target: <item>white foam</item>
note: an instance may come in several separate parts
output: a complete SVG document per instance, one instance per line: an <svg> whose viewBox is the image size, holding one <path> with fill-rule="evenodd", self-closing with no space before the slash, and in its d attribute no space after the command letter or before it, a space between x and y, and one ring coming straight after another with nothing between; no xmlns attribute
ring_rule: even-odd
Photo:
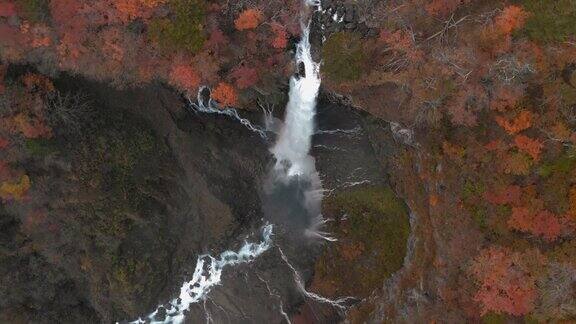
<svg viewBox="0 0 576 324"><path fill-rule="evenodd" d="M288 177L303 175L309 175L315 172L314 160L309 156L309 152L311 145L311 140L315 130L314 119L316 112L316 101L321 82L319 74L319 64L314 62L312 59L309 39L310 25L303 27L302 38L297 46L296 59L296 63L304 65L305 75L292 77L290 81L289 99L286 110L286 115L284 123L279 135L277 143L272 147L271 151L275 156L277 160L276 165L278 169L284 168L288 161L288 169L286 173Z"/></svg>
<svg viewBox="0 0 576 324"><path fill-rule="evenodd" d="M168 303L164 305L160 305L155 311L143 319L141 318L130 323L138 324L147 323L174 323L176 324L183 323L185 316L185 311L189 310L190 306L201 301L205 301L210 291L216 286L220 284L222 273L225 267L250 262L269 249L272 243L273 226L269 224L263 227L263 240L258 243L253 243L247 242L237 251L226 251L220 254L219 258L212 257L211 255L199 255L194 273L191 280L183 283L181 287L179 296ZM164 319L160 319L161 315L161 310L165 310Z"/></svg>

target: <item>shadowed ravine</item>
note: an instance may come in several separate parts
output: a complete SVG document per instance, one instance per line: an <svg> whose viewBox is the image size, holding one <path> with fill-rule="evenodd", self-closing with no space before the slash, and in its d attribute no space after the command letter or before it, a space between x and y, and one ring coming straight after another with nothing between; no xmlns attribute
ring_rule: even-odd
<svg viewBox="0 0 576 324"><path fill-rule="evenodd" d="M226 251L215 257L207 254L199 256L191 281L182 283L179 296L166 304L161 304L154 312L131 323L183 323L192 304L203 302L204 306L212 289L218 285L227 284L221 280L224 268L250 262L272 247L274 226L277 225L281 232L287 232L291 234L290 240L305 240L295 245L304 245L311 244L313 239L324 238L332 240L319 230L323 224L321 213L322 190L314 159L309 155L315 125L316 103L320 85L319 64L312 60L309 38L309 25L303 24L301 39L297 46L295 59L298 67L298 73L291 78L289 96L285 119L277 135L277 140L271 150L276 160L263 187L264 196L263 209L266 216L271 223L263 226L261 241L257 243L246 242L238 251ZM301 276L285 255L280 244L275 244L280 256L292 274L296 289L306 297L344 309L341 300L335 302L307 291ZM201 112L212 112L210 108L206 108L199 93L198 102L194 106ZM262 135L262 131L253 127L234 113L228 115L249 126L250 130ZM290 320L282 308L280 300L280 312L288 322ZM205 309L206 321L212 321L210 313Z"/></svg>

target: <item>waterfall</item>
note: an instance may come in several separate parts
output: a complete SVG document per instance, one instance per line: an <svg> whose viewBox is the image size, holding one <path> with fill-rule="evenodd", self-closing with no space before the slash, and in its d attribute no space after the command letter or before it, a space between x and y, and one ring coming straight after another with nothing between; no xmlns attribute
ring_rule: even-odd
<svg viewBox="0 0 576 324"><path fill-rule="evenodd" d="M277 160L268 180L264 187L267 198L265 204L266 213L275 223L281 223L297 232L302 231L306 236L325 239L331 241L335 240L320 230L324 223L321 213L321 203L323 195L323 191L319 175L316 170L314 157L309 155L315 128L316 103L321 82L320 75L320 64L313 61L311 52L310 35L310 23L302 27L302 36L300 41L297 45L295 58L298 68L298 73L290 79L289 99L286 108L285 120L279 132L277 141L271 150ZM319 3L315 1L307 1L306 5L319 7Z"/></svg>
<svg viewBox="0 0 576 324"><path fill-rule="evenodd" d="M302 26L302 37L297 46L295 59L299 69L298 74L290 79L289 101L287 105L285 119L277 140L271 151L277 159L268 183L269 202L291 218L295 215L300 218L298 229L303 229L306 234L332 240L317 229L323 224L320 212L322 189L313 158L309 154L312 137L315 132L314 118L316 111L316 101L320 85L319 64L313 61L309 39L310 24ZM225 251L217 258L210 255L202 255L198 257L192 280L182 283L179 296L166 304L161 305L149 315L132 322L136 324L147 323L182 323L191 305L205 300L212 289L221 283L222 270L227 267L250 262L272 247L272 225L268 224L263 229L263 240L258 243L246 243L237 251ZM210 104L204 105L199 92L198 103L192 106L202 112L225 114L238 120L247 127L265 137L264 132L243 119L233 110L215 111ZM319 1L306 0L305 5L319 7ZM297 281L299 288L309 296L319 296L306 292L301 281ZM282 254L283 260L288 263L286 257ZM297 274L291 265L291 269ZM287 317L286 313L281 313Z"/></svg>
<svg viewBox="0 0 576 324"><path fill-rule="evenodd" d="M310 28L309 23L303 30L301 39L297 46L296 59L300 72L290 80L289 100L287 105L285 121L278 138L277 142L271 150L277 160L276 169L287 168L286 173L287 178L298 175L309 176L316 172L313 160L309 155L312 137L314 133L314 120L316 109L316 101L321 81L319 74L319 65L312 60L309 38Z"/></svg>

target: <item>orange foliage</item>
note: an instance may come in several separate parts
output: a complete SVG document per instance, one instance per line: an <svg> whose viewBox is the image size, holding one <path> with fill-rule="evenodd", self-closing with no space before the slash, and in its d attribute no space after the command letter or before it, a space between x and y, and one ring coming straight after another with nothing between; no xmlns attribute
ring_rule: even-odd
<svg viewBox="0 0 576 324"><path fill-rule="evenodd" d="M282 25L275 23L271 25L272 31L274 34L274 36L271 42L272 47L279 49L283 49L286 48L288 41L288 34L286 30Z"/></svg>
<svg viewBox="0 0 576 324"><path fill-rule="evenodd" d="M17 200L17 201L21 200L30 188L31 182L28 176L24 174L21 178L19 182L3 182L0 186L0 198L4 200Z"/></svg>
<svg viewBox="0 0 576 324"><path fill-rule="evenodd" d="M40 137L48 138L52 137L52 129L48 126L41 120L37 118L32 118L25 114L19 113L11 119L11 127L14 132L20 132L24 137L33 139L36 138L42 138Z"/></svg>
<svg viewBox="0 0 576 324"><path fill-rule="evenodd" d="M505 312L517 316L523 315L528 313L533 309L536 298L536 291L535 280L524 260L522 255L513 252L506 248L496 247L485 248L474 261L471 267L471 271L479 285L479 289L473 299L481 303L482 310L482 314L489 312Z"/></svg>
<svg viewBox="0 0 576 324"><path fill-rule="evenodd" d="M543 147L542 142L536 139L532 139L526 136L522 135L517 135L514 139L515 144L519 150L524 152L531 156L535 161L539 161L540 154Z"/></svg>
<svg viewBox="0 0 576 324"><path fill-rule="evenodd" d="M234 22L236 29L241 31L244 30L253 29L257 27L263 20L263 16L261 11L257 9L248 9L243 11L239 16Z"/></svg>
<svg viewBox="0 0 576 324"><path fill-rule="evenodd" d="M545 210L541 211L535 211L526 207L513 207L511 216L508 222L508 226L513 229L518 231L530 233L543 238L548 241L553 241L557 239L561 233L562 228L562 224L557 216L550 212Z"/></svg>
<svg viewBox="0 0 576 324"><path fill-rule="evenodd" d="M169 76L171 84L182 89L189 91L194 91L198 87L200 83L200 79L198 75L194 69L190 66L185 64L176 64L172 66L172 69Z"/></svg>
<svg viewBox="0 0 576 324"><path fill-rule="evenodd" d="M413 38L411 32L406 30L397 30L394 32L390 32L386 30L382 30L379 36L379 40L387 44L391 49L404 53L408 59L412 62L421 62L424 58L424 53L421 49L417 48Z"/></svg>
<svg viewBox="0 0 576 324"><path fill-rule="evenodd" d="M519 113L517 117L511 120L506 119L505 117L499 116L495 117L496 122L510 134L515 134L531 127L533 118L533 114L529 111L524 110Z"/></svg>
<svg viewBox="0 0 576 324"><path fill-rule="evenodd" d="M216 100L223 107L236 105L238 99L236 91L232 86L224 82L220 82L213 90L211 94L212 99Z"/></svg>
<svg viewBox="0 0 576 324"><path fill-rule="evenodd" d="M495 22L495 26L503 33L508 34L517 29L522 27L528 15L521 6L511 5L502 10L502 12L496 17Z"/></svg>
<svg viewBox="0 0 576 324"><path fill-rule="evenodd" d="M505 8L503 10L495 19L494 24L487 26L480 32L479 39L480 47L486 52L492 55L499 55L510 51L512 46L512 41L511 32L523 26L527 15L521 7L512 5Z"/></svg>
<svg viewBox="0 0 576 324"><path fill-rule="evenodd" d="M431 194L429 198L429 202L430 206L434 207L438 205L439 199L438 195L432 194Z"/></svg>
<svg viewBox="0 0 576 324"><path fill-rule="evenodd" d="M113 3L120 14L121 21L128 22L137 18L148 18L151 14L151 10L161 4L166 2L166 0L117 0Z"/></svg>

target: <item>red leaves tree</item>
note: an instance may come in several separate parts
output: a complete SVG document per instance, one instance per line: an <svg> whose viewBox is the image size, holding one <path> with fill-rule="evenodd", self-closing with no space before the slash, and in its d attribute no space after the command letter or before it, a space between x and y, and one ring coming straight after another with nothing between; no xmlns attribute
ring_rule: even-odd
<svg viewBox="0 0 576 324"><path fill-rule="evenodd" d="M541 237L548 241L554 241L560 236L562 229L562 224L557 216L546 210L536 211L526 207L514 207L512 210L512 214L508 222L508 226L513 229L518 231L530 233L536 236Z"/></svg>
<svg viewBox="0 0 576 324"><path fill-rule="evenodd" d="M236 29L241 31L243 30L247 30L256 28L263 20L263 16L262 12L258 9L248 9L243 11L239 16L234 22Z"/></svg>
<svg viewBox="0 0 576 324"><path fill-rule="evenodd" d="M238 100L236 91L233 86L225 82L221 82L212 90L211 95L212 99L216 100L221 106L226 107L232 106L236 105Z"/></svg>
<svg viewBox="0 0 576 324"><path fill-rule="evenodd" d="M278 49L282 49L286 48L288 41L288 34L285 28L281 25L277 23L273 23L271 26L272 31L274 36L273 37L271 41L272 48L273 47Z"/></svg>
<svg viewBox="0 0 576 324"><path fill-rule="evenodd" d="M495 22L495 27L501 32L505 34L509 34L513 31L522 27L528 15L521 6L511 5L504 8L500 14L496 17Z"/></svg>
<svg viewBox="0 0 576 324"><path fill-rule="evenodd" d="M78 68L77 63L80 56L86 52L83 42L86 36L87 28L87 22L81 14L82 6L80 2L73 0L54 0L50 2L50 8L52 20L59 37L59 42L57 50L60 57L61 65L68 67L74 70Z"/></svg>
<svg viewBox="0 0 576 324"><path fill-rule="evenodd" d="M256 84L259 80L259 74L257 69L249 67L245 65L240 65L235 67L231 73L231 77L235 79L235 84L238 89L243 89L248 88Z"/></svg>
<svg viewBox="0 0 576 324"><path fill-rule="evenodd" d="M177 87L187 91L192 91L196 90L200 83L200 79L198 75L192 67L188 65L180 63L176 63L172 68L169 77L170 83Z"/></svg>
<svg viewBox="0 0 576 324"><path fill-rule="evenodd" d="M519 150L524 152L531 156L535 161L539 161L541 151L544 146L541 141L536 139L532 139L526 136L522 135L517 135L514 139L515 144Z"/></svg>
<svg viewBox="0 0 576 324"><path fill-rule="evenodd" d="M8 1L4 0L5 1L0 1L0 17L8 17L15 16L16 14L16 9L15 5L12 1Z"/></svg>
<svg viewBox="0 0 576 324"><path fill-rule="evenodd" d="M493 55L499 55L510 51L512 44L512 40L511 33L515 30L523 26L527 15L521 7L513 5L505 7L499 15L495 19L494 23L485 28L480 35L481 48L486 52Z"/></svg>
<svg viewBox="0 0 576 324"><path fill-rule="evenodd" d="M536 292L535 279L531 274L531 270L525 261L523 256L518 253L515 253L506 248L496 247L492 247L482 250L480 255L474 260L470 269L473 276L479 285L479 289L474 298L477 301L481 303L482 310L482 314L492 311L498 313L505 312L516 316L520 316L528 313L533 309L536 298ZM541 256L536 252L536 257Z"/></svg>
<svg viewBox="0 0 576 324"><path fill-rule="evenodd" d="M410 31L400 29L392 32L385 30L380 31L379 40L385 43L392 49L398 52L405 54L407 59L411 62L421 62L424 57L424 52L415 45L414 39Z"/></svg>

